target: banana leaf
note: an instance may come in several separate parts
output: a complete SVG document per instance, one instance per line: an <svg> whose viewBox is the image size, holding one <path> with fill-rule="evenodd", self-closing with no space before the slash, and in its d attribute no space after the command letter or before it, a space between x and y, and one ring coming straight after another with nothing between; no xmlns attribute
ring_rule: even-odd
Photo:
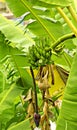
<svg viewBox="0 0 77 130"><path fill-rule="evenodd" d="M6 39L10 41L11 43L12 41L12 45L11 46L19 48L23 48L24 47L26 51L28 49L29 45L33 45L34 43L34 42L31 37L30 38L28 34L24 34L24 32L20 26L16 26L14 22L10 20L7 19L1 15L0 16L0 31L5 35Z"/></svg>
<svg viewBox="0 0 77 130"><path fill-rule="evenodd" d="M32 80L30 75L26 70L26 66L28 66L27 62L27 58L26 55L24 55L23 51L22 51L17 48L9 46L9 44L6 44L6 40L5 42L0 42L0 66L1 64L0 68L1 72L0 70L0 79L1 77L0 84L0 93L1 91L0 96L0 129L2 130L6 128L7 127L7 123L14 117L15 113L15 102L16 98L20 96L23 92L25 89L25 95L27 91L30 87L34 86L33 85ZM7 78L6 73L8 73L9 73L9 77L12 77L12 75L8 72L9 68L6 61L8 60L8 64L12 67L11 68L12 69L14 68L12 68L14 66L15 71L16 69L15 77L19 80L14 79L12 83L10 84ZM5 67L6 66L8 66L8 67L6 67L6 70L4 69ZM13 66L11 66L11 65L13 64ZM3 65L3 69L2 67Z"/></svg>
<svg viewBox="0 0 77 130"><path fill-rule="evenodd" d="M53 1L48 0L44 1L46 0L39 0L49 4L54 5L62 6L66 6L70 5L72 1L70 0L64 0L66 1L58 0L51 0Z"/></svg>
<svg viewBox="0 0 77 130"><path fill-rule="evenodd" d="M54 23L56 22L52 22L53 20L52 21L48 20L46 20L46 18L43 19L41 14L39 18L39 13L35 11L34 6L36 6L37 7L38 6L38 2L35 2L33 5L31 1L27 2L27 0L20 0L18 3L18 0L16 4L16 0L12 1L8 0L5 1L9 4L8 5L14 14L17 16L23 15L24 13L29 12L30 14L29 15L31 16L30 19L34 19L33 18L37 21L37 25L35 21L35 26L36 28L40 26L39 30L41 31L39 32L44 31L42 32L47 34L47 36L48 36L54 41L61 36L63 35L61 34L64 34L62 25L58 22ZM38 28L37 30L33 29L36 30L33 32L38 33ZM22 8L24 9L22 10L25 12L23 12L19 9ZM35 27L34 26L33 27L31 23L31 28ZM18 15L18 10L19 12L20 15ZM44 5L43 6L45 9ZM22 7L23 6L24 6L24 8ZM22 12L22 14L20 13ZM61 28L61 32L60 30ZM37 3L37 6L36 5ZM21 7L20 6L21 4Z"/></svg>
<svg viewBox="0 0 77 130"><path fill-rule="evenodd" d="M22 129L23 130L28 129L26 130L31 130L29 119L31 118L28 119L25 119L25 120L21 122L16 125L12 126L9 127L8 130L18 130Z"/></svg>
<svg viewBox="0 0 77 130"><path fill-rule="evenodd" d="M60 114L57 122L57 126L56 130L77 130L77 71L76 67L77 63L77 52L76 54L73 61L70 74L67 82L66 88L64 94L62 105L60 112Z"/></svg>

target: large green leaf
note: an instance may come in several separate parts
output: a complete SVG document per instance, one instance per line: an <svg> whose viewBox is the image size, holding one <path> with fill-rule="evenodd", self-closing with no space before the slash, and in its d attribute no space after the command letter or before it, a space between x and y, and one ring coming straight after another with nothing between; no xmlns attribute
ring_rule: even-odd
<svg viewBox="0 0 77 130"><path fill-rule="evenodd" d="M49 36L51 39L55 40L54 36L53 35L49 29L50 28L47 28L45 24L38 15L37 13L36 15L36 12L32 7L30 2L27 2L27 0L20 0L19 4L20 3L22 3L27 10L33 15L34 19L38 20L37 21L45 31ZM8 3L12 4L12 1L7 0L8 2ZM17 4L16 9L20 7L18 6ZM16 4L16 2L14 1L15 6ZM13 9L15 9L14 7ZM24 8L23 9L24 11Z"/></svg>
<svg viewBox="0 0 77 130"><path fill-rule="evenodd" d="M13 13L17 16L21 16L23 14L27 11L23 4L18 0L12 0L14 1L6 0L5 0Z"/></svg>
<svg viewBox="0 0 77 130"><path fill-rule="evenodd" d="M31 130L30 126L29 119L27 119L21 122L16 125L12 126L9 128L7 129L10 130L26 130L24 129L29 130Z"/></svg>
<svg viewBox="0 0 77 130"><path fill-rule="evenodd" d="M0 52L1 52L0 56L0 60L1 60L5 61L3 59L9 55L10 60L11 58L11 63L12 61L17 71L18 75L18 77L20 77L22 83L24 88L28 90L28 88L32 87L32 82L31 78L29 74L26 70L26 67L29 66L28 61L27 63L27 58L23 51L20 50L16 48L10 47L8 43L6 46L6 41L2 43L0 43ZM13 37L11 38L14 38L14 34Z"/></svg>
<svg viewBox="0 0 77 130"><path fill-rule="evenodd" d="M24 34L23 30L19 27L15 25L15 23L14 22L7 19L1 15L0 16L0 31L4 34L7 39L8 40L13 43L11 44L14 45L16 47L23 47L27 49L29 45L34 44L34 41L30 38L32 37L30 37L26 34Z"/></svg>
<svg viewBox="0 0 77 130"><path fill-rule="evenodd" d="M51 0L53 1L49 0L44 1L46 0L39 0L49 4L53 5L66 6L71 5L69 4L73 1L69 0L64 0L66 1L58 0Z"/></svg>
<svg viewBox="0 0 77 130"><path fill-rule="evenodd" d="M76 79L77 75L77 71L76 67L77 63L77 54L76 54L73 62L69 78L67 84L64 94L63 103L62 101L62 106L58 120L57 127L57 129L55 130L76 130L77 128L77 77Z"/></svg>
<svg viewBox="0 0 77 130"><path fill-rule="evenodd" d="M27 72L26 67L30 66L29 65L27 61L27 58L25 54L24 56L24 52L23 54L21 50L20 52L17 48L13 48L8 46L9 47L7 47L9 51L9 55L12 63L13 63L17 71L18 77L20 77L20 79L22 83L21 82L22 85L20 86L24 87L24 89L28 90L29 88L33 86L31 77L29 73ZM2 47L1 45L2 49L1 47L2 51L4 51L3 45ZM6 57L8 54L7 52Z"/></svg>
<svg viewBox="0 0 77 130"><path fill-rule="evenodd" d="M17 49L10 48L10 52L11 58L17 70L17 72L20 77L19 82L21 82L22 85L20 86L25 87L23 88L28 90L31 86L32 87L33 86L31 77L29 73L27 72L26 67L30 66L29 65L27 61L27 59L26 55L22 54L18 53L20 54L17 54ZM16 54L15 52L16 49Z"/></svg>
<svg viewBox="0 0 77 130"><path fill-rule="evenodd" d="M2 124L1 130L2 129L6 127L3 126L3 123L5 126L7 121L8 122L14 115L14 102L17 96L19 96L22 92L23 90L20 89L19 86L18 87L15 83L13 84L9 86L9 85L8 83L9 89L6 90L6 93L4 93L1 101L0 102L0 127Z"/></svg>
<svg viewBox="0 0 77 130"><path fill-rule="evenodd" d="M15 112L14 109L14 104L15 106L14 102L18 95L19 97L21 93L22 95L22 93L25 89L25 95L27 91L30 87L34 87L33 86L32 80L29 74L26 70L27 63L26 56L20 51L16 48L14 48L7 46L9 51L9 55L11 60L11 63L9 62L11 64L13 63L17 71L15 72L18 74L16 74L19 78L17 82L12 85L7 84L9 86L7 87L6 87L6 83L5 85L3 81L5 80L2 80L2 84L0 84L1 85L0 88L2 89L3 87L5 88L4 91L3 90L0 96L0 125L2 126L1 129L3 130L3 128L5 129L7 121L8 123L9 121L9 120L13 118L15 113L13 112ZM2 86L3 84L4 86ZM7 115L8 113L8 117Z"/></svg>
<svg viewBox="0 0 77 130"><path fill-rule="evenodd" d="M17 78L18 78L17 82L12 85L8 83L7 85L5 82L4 83L2 72L0 76L2 80L1 81L0 88L2 92L0 95L0 125L2 130L5 129L7 122L9 122L9 120L13 118L15 113L14 114L14 109L15 105L14 102L17 97L20 96L25 89L25 95L27 91L30 87L34 87L33 86L32 80L30 75L27 71L26 68L29 64L27 62L27 58L23 51L19 50L18 48L14 48L8 45L10 44L7 44L6 46L6 40L5 42L1 42L0 45L0 52L1 52L0 56L0 60L1 64L5 64L7 60L8 59L9 59L8 62L11 66L12 63L15 68L16 72L16 74L15 72ZM6 74L7 73L2 70L4 72L5 76ZM5 51L4 49L5 47ZM5 52L6 50L6 54ZM8 56L9 54L9 58ZM8 113L8 117L7 115Z"/></svg>
<svg viewBox="0 0 77 130"><path fill-rule="evenodd" d="M7 3L12 12L18 17L22 15L28 11L31 11L27 8L26 9L23 3L24 2L28 4L26 5L30 7L30 8L35 7L33 6L39 6L49 8L49 6L51 9L51 6L48 5L50 4L45 4L45 3L38 0L37 1L35 0L29 0L28 3L27 2L27 0L19 0L21 1L17 0L9 1L11 0L5 0ZM38 7L37 8L38 11ZM21 11L20 9L21 7Z"/></svg>
<svg viewBox="0 0 77 130"><path fill-rule="evenodd" d="M42 22L49 31L49 33L50 31L55 40L58 40L56 39L60 37L64 34L62 25L60 24L61 23L54 20L55 19L51 20L53 19L48 19L45 17L43 18L41 18L41 20ZM45 31L40 25L37 21L33 21L32 23L28 24L28 26L27 26L32 32L38 36L43 37L44 36L48 36L48 35ZM41 32L41 33L40 34L40 32Z"/></svg>
<svg viewBox="0 0 77 130"><path fill-rule="evenodd" d="M10 109L8 108L12 108L11 107L14 103L15 98L23 92L21 90L23 89L21 89L17 86L15 85L17 84L12 84L14 85L10 85L10 87L7 91L5 95L3 97L0 103L0 109L1 107L0 111L0 115L6 108ZM9 99L10 99L10 100L9 101Z"/></svg>

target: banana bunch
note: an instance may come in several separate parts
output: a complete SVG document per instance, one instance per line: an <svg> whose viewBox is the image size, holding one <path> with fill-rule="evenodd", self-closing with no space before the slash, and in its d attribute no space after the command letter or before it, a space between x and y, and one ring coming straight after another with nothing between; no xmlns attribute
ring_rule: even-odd
<svg viewBox="0 0 77 130"><path fill-rule="evenodd" d="M35 67L43 66L50 63L51 61L52 49L51 51L50 45L45 39L41 41L36 43L36 44L30 47L29 46L28 56L28 60L31 66L37 68Z"/></svg>

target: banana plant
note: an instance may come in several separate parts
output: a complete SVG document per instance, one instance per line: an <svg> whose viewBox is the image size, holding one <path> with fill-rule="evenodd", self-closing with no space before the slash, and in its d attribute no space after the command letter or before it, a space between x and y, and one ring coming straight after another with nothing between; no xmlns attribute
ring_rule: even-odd
<svg viewBox="0 0 77 130"><path fill-rule="evenodd" d="M21 20L18 22L8 20L1 15L0 16L0 33L1 31L0 38L0 65L1 63L0 72L1 86L0 93L1 91L0 98L0 126L2 130L6 129L11 130L23 129L27 128L28 130L32 129L29 122L30 121L32 117L25 119L26 113L24 109L27 104L28 103L24 104L23 97L20 95L25 95L29 89L29 88L33 88L33 84L32 79L26 68L27 68L31 65L28 60L27 53L29 48L33 46L37 47L37 42L39 45L42 38L45 42L45 38L49 40L49 45L48 46L52 53L51 58L53 63L53 60L55 64L58 64L65 68L69 70L71 69L70 75L67 83L64 95L63 102L60 114L57 125L57 130L63 129L66 130L71 130L76 129L76 114L73 113L76 112L76 101L74 96L76 95L76 89L75 85L74 85L76 81L75 77L76 73L75 66L76 68L76 62L77 54L75 57L74 62L73 59L74 55L73 50L76 50L76 46L77 38L76 40L77 32L77 28L76 21L77 23L77 18L76 14L74 10L76 7L73 0L65 0L64 2L60 0L56 0L52 1L48 0L47 1L43 0L28 0L30 1L24 0L19 0L21 1L15 0L11 1L9 0L5 0L11 10L17 18L21 17ZM28 24L24 26L21 23L26 20L28 20ZM71 67L71 63L73 62L72 69ZM40 64L42 63L40 59ZM9 116L6 115L9 113ZM28 126L27 124L29 124L29 128Z"/></svg>

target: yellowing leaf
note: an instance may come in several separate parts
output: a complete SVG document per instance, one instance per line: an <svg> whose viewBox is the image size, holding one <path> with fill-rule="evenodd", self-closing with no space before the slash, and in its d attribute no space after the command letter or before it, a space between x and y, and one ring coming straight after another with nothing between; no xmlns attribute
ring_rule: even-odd
<svg viewBox="0 0 77 130"><path fill-rule="evenodd" d="M60 90L64 88L65 85L59 73L58 72L55 65L53 66L53 72L54 72L54 85L51 85L51 88L49 90L51 96L53 93L56 93L59 92ZM51 79L48 79L51 80ZM51 77L50 77L51 78Z"/></svg>

